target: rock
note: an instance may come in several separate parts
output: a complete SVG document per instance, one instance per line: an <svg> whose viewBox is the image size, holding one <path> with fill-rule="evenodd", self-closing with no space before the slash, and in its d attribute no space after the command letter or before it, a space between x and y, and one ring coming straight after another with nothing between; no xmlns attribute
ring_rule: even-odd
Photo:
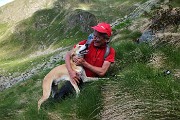
<svg viewBox="0 0 180 120"><path fill-rule="evenodd" d="M50 68L52 69L55 65L55 63L61 61L59 60L64 60L65 53L67 52L67 49L62 50L64 51L60 51L60 53L56 55L52 56L48 62L44 62L41 64L39 64L35 66L30 70L28 70L23 73L19 74L19 75L18 77L17 73L13 74L9 74L9 76L8 77L4 76L1 75L0 78L0 91L4 91L3 90L11 87L17 83L19 83L20 82L28 79L39 72L40 71L45 70Z"/></svg>
<svg viewBox="0 0 180 120"><path fill-rule="evenodd" d="M152 31L153 30L146 30L140 37L138 40L138 42L148 42L152 41L155 37L155 36Z"/></svg>
<svg viewBox="0 0 180 120"><path fill-rule="evenodd" d="M97 24L97 20L95 16L95 15L92 14L86 11L82 10L78 10L80 9L76 10L70 13L67 18L67 23L66 25L67 31L72 29L78 26L79 26L82 32L84 32L91 33L92 31L91 26L95 26Z"/></svg>
<svg viewBox="0 0 180 120"><path fill-rule="evenodd" d="M133 20L137 18L142 15L142 14L146 12L150 12L151 8L159 2L159 0L150 0L144 3L138 7L132 12L128 15L123 18L119 18L119 19L112 23L111 22L111 27L114 28L115 26L120 24L121 23L125 22L127 20Z"/></svg>

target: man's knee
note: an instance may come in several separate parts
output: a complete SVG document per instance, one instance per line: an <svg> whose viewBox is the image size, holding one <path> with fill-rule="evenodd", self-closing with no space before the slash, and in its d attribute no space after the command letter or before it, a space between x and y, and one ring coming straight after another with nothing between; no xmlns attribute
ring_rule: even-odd
<svg viewBox="0 0 180 120"><path fill-rule="evenodd" d="M57 94L55 94L54 98L60 100L58 99L63 99L67 96L74 93L75 91L75 90L70 81L66 81L64 85L62 86ZM83 84L83 82L81 79L78 84L79 88L81 88Z"/></svg>
<svg viewBox="0 0 180 120"><path fill-rule="evenodd" d="M57 94L55 94L54 98L57 99L63 99L70 94L74 93L73 92L73 88L72 84L68 81L66 82L64 82L66 83L62 86Z"/></svg>

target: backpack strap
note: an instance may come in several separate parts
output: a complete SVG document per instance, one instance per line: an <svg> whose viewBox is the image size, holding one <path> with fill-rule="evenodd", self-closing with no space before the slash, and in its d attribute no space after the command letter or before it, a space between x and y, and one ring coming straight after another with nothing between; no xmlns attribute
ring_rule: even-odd
<svg viewBox="0 0 180 120"><path fill-rule="evenodd" d="M106 59L110 52L110 47L107 43L106 50L106 51L104 55L104 59Z"/></svg>
<svg viewBox="0 0 180 120"><path fill-rule="evenodd" d="M86 44L87 47L89 47L89 45L90 45L92 41L94 36L92 32L88 37L88 38L85 44ZM110 51L110 47L107 43L106 47L106 51L104 55L104 59L109 55Z"/></svg>
<svg viewBox="0 0 180 120"><path fill-rule="evenodd" d="M94 36L92 32L88 37L88 38L85 44L87 44L89 46L90 45L92 41Z"/></svg>

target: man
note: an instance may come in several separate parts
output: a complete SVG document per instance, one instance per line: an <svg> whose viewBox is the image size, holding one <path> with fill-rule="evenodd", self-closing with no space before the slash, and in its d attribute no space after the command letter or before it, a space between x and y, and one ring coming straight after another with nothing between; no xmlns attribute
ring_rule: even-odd
<svg viewBox="0 0 180 120"><path fill-rule="evenodd" d="M74 57L73 59L76 64L76 65L80 65L83 66L84 69L87 76L88 77L100 77L104 76L107 71L112 63L115 61L115 51L111 46L110 49L109 54L104 59L104 55L106 52L107 44L109 41L110 37L112 34L112 30L110 24L103 22L91 28L94 29L93 37L93 41L90 44L88 48L88 52L85 56L84 54L84 58L80 58ZM81 87L83 83L76 72L72 70L70 63L70 58L71 52L68 52L65 59L66 65L67 68L71 79L74 83L76 82L80 88L82 88ZM69 81L67 81L64 86L62 86L60 90L57 94L56 93L54 98L57 99L62 99L67 95L74 92L73 91L74 89ZM78 43L81 45L86 44L86 41L88 40L84 40ZM53 85L52 84L52 89L54 90L56 89L57 91L57 86Z"/></svg>

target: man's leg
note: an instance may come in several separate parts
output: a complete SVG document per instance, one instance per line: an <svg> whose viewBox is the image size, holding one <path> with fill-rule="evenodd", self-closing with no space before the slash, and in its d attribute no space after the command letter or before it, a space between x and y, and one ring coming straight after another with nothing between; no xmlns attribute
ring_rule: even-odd
<svg viewBox="0 0 180 120"><path fill-rule="evenodd" d="M75 89L74 88L70 82L71 81L66 81L64 85L60 88L59 92L54 95L54 99L59 100L63 99L67 96L71 94L75 93ZM81 90L82 84L83 86L83 82L81 79L78 84L78 85Z"/></svg>

